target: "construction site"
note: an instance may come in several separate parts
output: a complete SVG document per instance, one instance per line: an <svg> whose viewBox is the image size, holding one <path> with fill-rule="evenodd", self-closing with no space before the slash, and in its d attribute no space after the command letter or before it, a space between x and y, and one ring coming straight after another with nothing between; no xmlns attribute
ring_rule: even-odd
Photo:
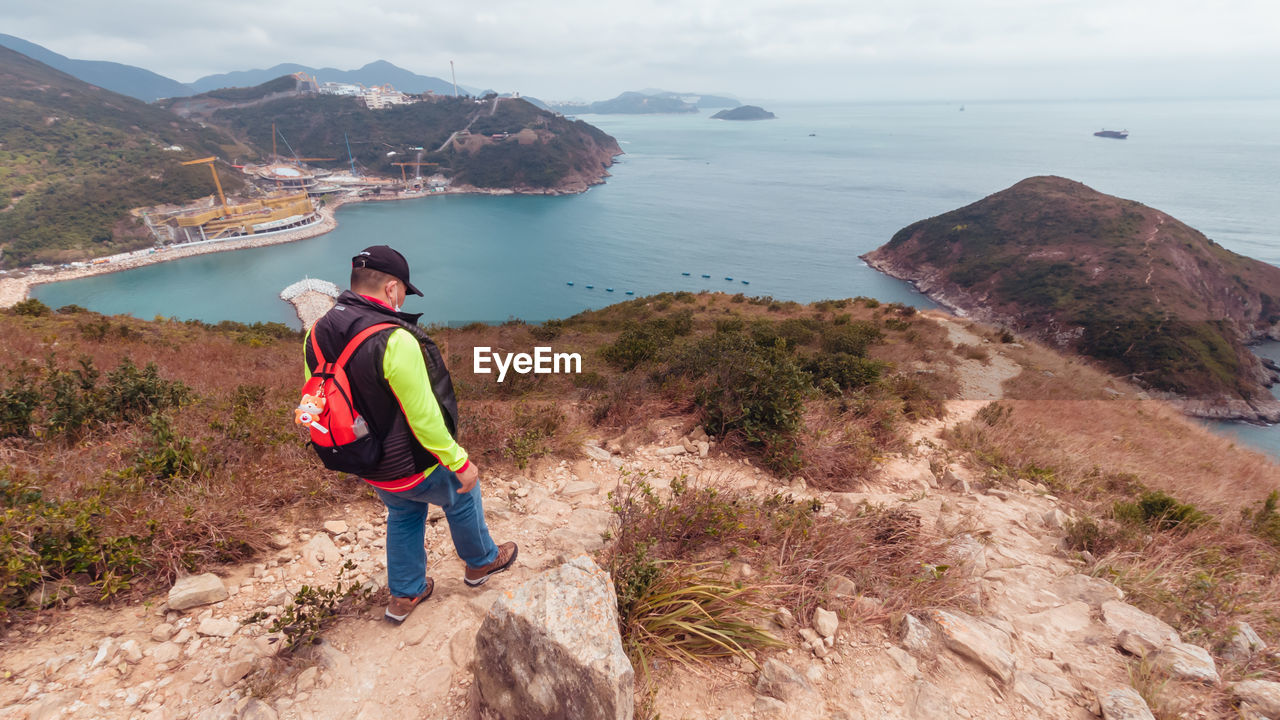
<svg viewBox="0 0 1280 720"><path fill-rule="evenodd" d="M273 152L267 163L229 166L246 176L258 197L228 201L218 174L216 157L208 157L181 163L185 165L204 165L209 168L216 195L179 208L155 208L143 213L143 218L157 240L165 244L191 244L288 231L309 226L320 221L319 206L329 197L336 201L443 191L449 183L441 176L423 177L423 169L436 165L419 161L394 163L402 172L401 181L358 173L354 159L349 173L313 168L306 163L334 161L332 157L318 158L293 156L287 160L278 154L274 141L278 133L273 125Z"/></svg>

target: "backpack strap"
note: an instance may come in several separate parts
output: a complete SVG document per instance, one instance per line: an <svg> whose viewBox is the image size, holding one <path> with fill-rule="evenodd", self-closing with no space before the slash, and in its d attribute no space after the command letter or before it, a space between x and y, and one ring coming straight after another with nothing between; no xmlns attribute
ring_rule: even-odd
<svg viewBox="0 0 1280 720"><path fill-rule="evenodd" d="M335 364L340 367L345 366L350 357L361 344L372 335L385 329L399 327L399 325L392 323L378 323L367 328L359 333L350 340L338 358ZM316 350L318 355L319 351L317 346Z"/></svg>

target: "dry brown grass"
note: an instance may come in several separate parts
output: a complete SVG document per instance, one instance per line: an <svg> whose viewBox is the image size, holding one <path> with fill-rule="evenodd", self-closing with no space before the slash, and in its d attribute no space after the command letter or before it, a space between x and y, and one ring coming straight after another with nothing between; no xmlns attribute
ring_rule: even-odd
<svg viewBox="0 0 1280 720"><path fill-rule="evenodd" d="M619 520L613 541L602 551L602 563L613 575L625 626L629 609L649 593L669 569L720 562L728 579L734 580L734 568L745 562L751 575L737 578L738 583L758 589L771 605L787 608L804 623L818 605L838 610L857 623L885 623L912 609L966 604L963 581L944 573L930 573L928 567L943 557L948 541L922 525L919 517L908 511L867 505L851 516L822 514L820 504L790 499L779 494L757 495L711 482L689 483L682 477L673 479L670 492L653 490L643 475L624 474L613 504ZM858 588L859 600L831 595L828 585L836 574L850 578Z"/></svg>

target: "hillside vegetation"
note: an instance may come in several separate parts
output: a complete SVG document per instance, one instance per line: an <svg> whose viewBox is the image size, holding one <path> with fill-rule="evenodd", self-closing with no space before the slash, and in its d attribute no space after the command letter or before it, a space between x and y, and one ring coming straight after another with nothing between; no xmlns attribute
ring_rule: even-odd
<svg viewBox="0 0 1280 720"><path fill-rule="evenodd" d="M244 152L232 138L219 131L182 120L162 109L90 85L8 49L0 50L0 266L11 267L41 262L57 262L108 254L152 243L143 225L128 214L133 207L187 201L213 192L207 168L181 166L179 161L210 155L231 156ZM237 189L242 183L234 174L221 175L228 190ZM182 151L165 150L177 144Z"/></svg>
<svg viewBox="0 0 1280 720"><path fill-rule="evenodd" d="M22 607L26 595L42 586L54 596L99 600L152 589L177 574L249 556L263 548L280 519L366 490L354 480L323 471L291 423L300 377L299 334L277 325L250 326L101 316L72 306L53 312L34 300L0 314L0 360L7 369L0 385L0 504L0 543L11 562L0 568L0 616ZM705 424L729 451L808 478L816 487L847 488L884 453L902 444L907 419L937 415L954 384L948 372L945 332L907 308L868 301L835 301L809 306L729 296L680 294L641 299L537 327L515 323L434 331L451 367L462 410L461 441L481 467L524 467L547 455L571 453L584 434L645 440L648 419L685 416ZM557 351L583 354L582 375L515 375L498 385L492 375L474 375L469 361L475 346L529 348L554 340ZM934 369L924 374L910 369L925 362Z"/></svg>
<svg viewBox="0 0 1280 720"><path fill-rule="evenodd" d="M872 265L892 275L912 281L932 297L986 321L1026 333L1094 359L1110 372L1132 378L1146 387L1190 398L1192 412L1209 415L1280 419L1280 410L1266 389L1273 376L1244 345L1267 337L1280 338L1280 269L1233 253L1168 215L1139 203L1101 194L1075 181L1037 176L966 207L905 227L883 246L865 257Z"/></svg>
<svg viewBox="0 0 1280 720"><path fill-rule="evenodd" d="M336 158L330 162L316 164L337 169L348 165L348 143L356 164L377 175L400 176L394 162L415 161L438 163L436 168L424 168L424 173L445 172L458 182L478 187L553 188L578 175L597 178L620 150L612 137L582 121L571 121L542 110L521 99L500 99L478 103L468 98L446 98L370 111L352 97L310 95L275 100L260 105L215 111L210 119L258 147L270 147L272 123L300 156ZM439 150L455 132L469 130L470 137ZM495 141L490 136L497 134L512 135Z"/></svg>

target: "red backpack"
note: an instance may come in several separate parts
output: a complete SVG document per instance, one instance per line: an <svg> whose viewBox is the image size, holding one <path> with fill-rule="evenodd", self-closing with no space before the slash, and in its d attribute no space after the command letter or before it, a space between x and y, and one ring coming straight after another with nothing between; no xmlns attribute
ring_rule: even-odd
<svg viewBox="0 0 1280 720"><path fill-rule="evenodd" d="M310 443L328 469L362 476L373 470L381 458L382 449L380 440L370 432L366 421L354 408L350 386L345 367L351 355L368 338L379 331L399 326L392 323L379 323L365 329L352 338L334 362L326 362L314 333L311 334L311 343L317 364L316 369L302 387L301 400L295 411L295 423L310 430Z"/></svg>

